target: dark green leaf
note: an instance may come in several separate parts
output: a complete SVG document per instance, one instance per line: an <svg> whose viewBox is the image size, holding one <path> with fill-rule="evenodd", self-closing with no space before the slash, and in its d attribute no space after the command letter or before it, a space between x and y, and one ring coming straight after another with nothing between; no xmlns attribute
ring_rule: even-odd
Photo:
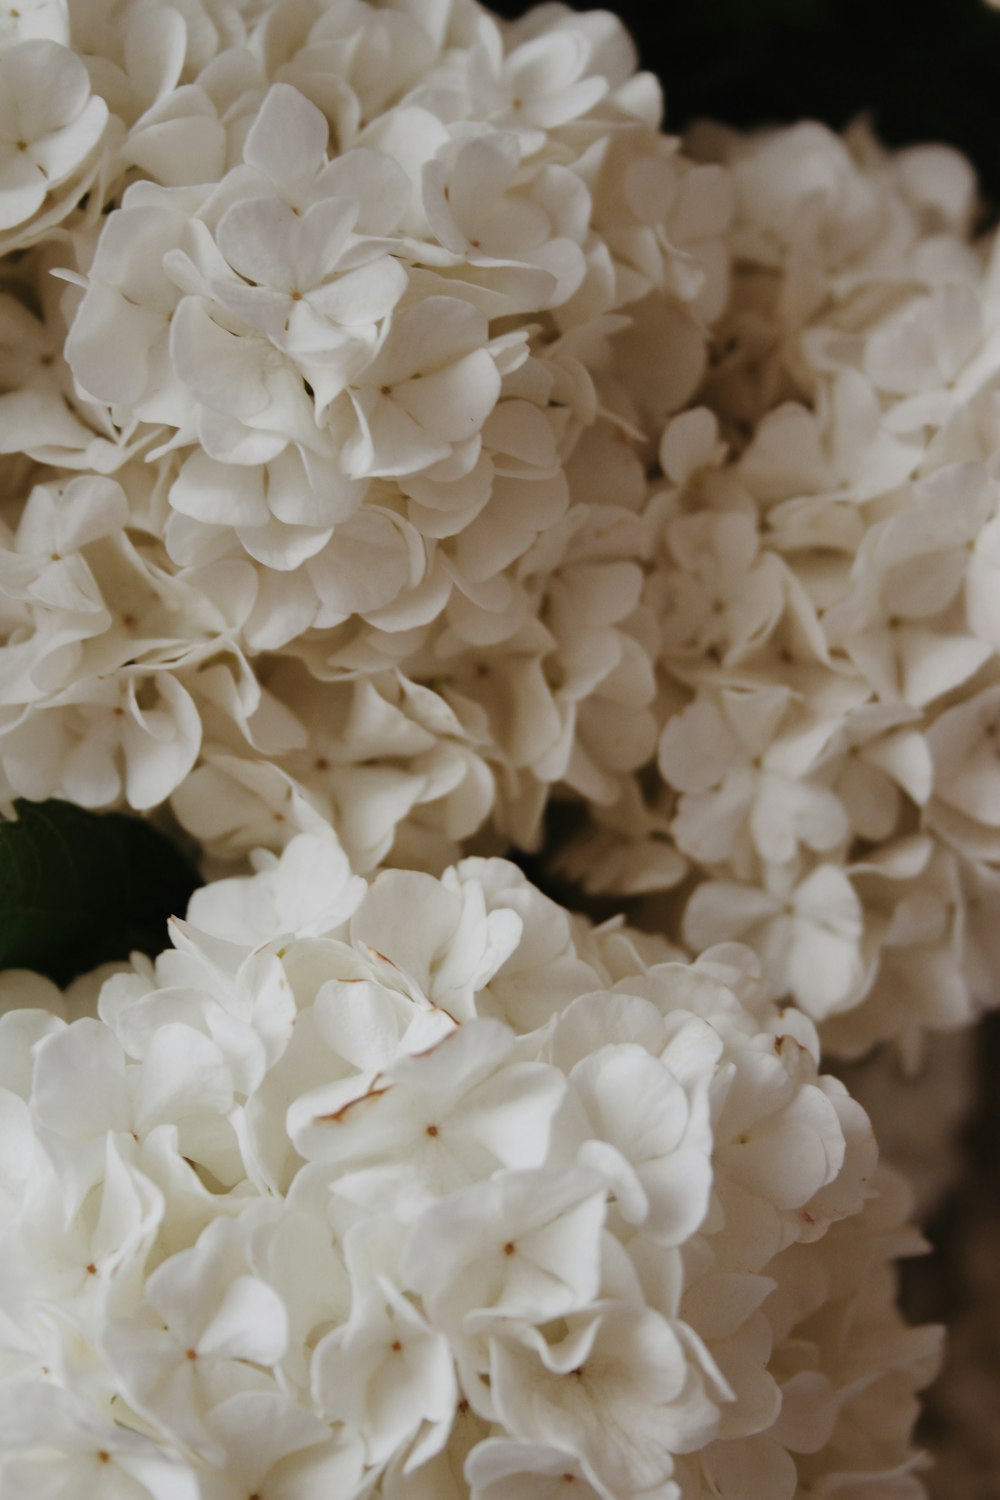
<svg viewBox="0 0 1000 1500"><path fill-rule="evenodd" d="M20 967L39 971L61 984L105 961L127 958L134 949L153 955L168 945L166 922L171 914L183 914L191 893L200 882L196 870L164 835L142 820L120 813L93 813L60 801L32 803L17 802L17 820L0 822L0 968Z"/></svg>

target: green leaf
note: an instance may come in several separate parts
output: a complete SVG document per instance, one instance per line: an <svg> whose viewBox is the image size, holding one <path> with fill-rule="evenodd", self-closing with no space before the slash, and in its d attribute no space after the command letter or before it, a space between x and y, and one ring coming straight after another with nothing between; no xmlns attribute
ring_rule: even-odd
<svg viewBox="0 0 1000 1500"><path fill-rule="evenodd" d="M190 894L201 883L196 870L168 839L148 823L121 813L94 813L60 801L36 803L16 802L17 820L0 822L0 968L25 968L42 972L60 985L106 961L127 958L135 949L153 956L168 945L167 918L185 911Z"/></svg>

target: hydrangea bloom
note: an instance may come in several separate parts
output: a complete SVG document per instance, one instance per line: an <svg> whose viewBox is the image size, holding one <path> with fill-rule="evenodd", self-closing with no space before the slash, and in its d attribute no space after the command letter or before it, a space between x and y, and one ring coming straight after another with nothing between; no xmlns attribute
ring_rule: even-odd
<svg viewBox="0 0 1000 1500"><path fill-rule="evenodd" d="M176 792L176 813L210 851L230 856L333 816L356 866L369 870L389 854L441 867L486 820L523 844L535 843L552 786L611 805L655 748L654 627L640 606L643 561L653 545L644 478L631 435L687 402L706 368L708 329L725 304L730 187L725 169L692 163L660 128L660 95L617 20L551 4L510 25L468 0L426 3L162 7L73 0L11 18L2 46L58 49L79 72L106 127L81 158L57 234L24 228L8 297L0 303L0 451L12 454L7 552L31 551L23 514L70 495L66 471L100 472L121 488L117 506L157 621L119 600L119 577L89 536L74 562L95 602L87 618L53 594L11 592L0 762L7 792L147 808ZM636 383L629 342L632 325L663 341L654 369ZM36 680L27 664L53 643L61 669ZM54 501L30 497L39 479Z"/></svg>
<svg viewBox="0 0 1000 1500"><path fill-rule="evenodd" d="M16 249L45 235L69 213L88 188L100 167L99 146L108 118L106 101L93 93L84 63L68 48L39 35L0 49L0 250Z"/></svg>
<svg viewBox="0 0 1000 1500"><path fill-rule="evenodd" d="M911 1055L923 1030L963 1025L993 996L985 974L997 873L996 754L1000 324L996 237L975 238L975 178L961 156L936 146L886 153L861 125L840 137L813 123L744 135L706 124L683 143L660 132L660 93L613 16L549 3L508 24L470 0L281 0L261 7L232 0L41 0L0 17L0 67L12 81L0 134L0 417L0 794L171 811L210 859L236 860L332 822L361 874L389 861L438 872L468 850L541 849L553 800L579 809L553 861L593 891L650 898L642 917L688 945L735 938L755 946L770 995L794 997L844 1054L892 1037Z"/></svg>
<svg viewBox="0 0 1000 1500"><path fill-rule="evenodd" d="M840 1085L817 1072L815 1029L799 1011L780 1009L761 994L749 951L725 945L691 963L616 924L594 930L551 903L505 861L467 859L441 877L389 870L367 886L329 835L295 837L280 858L259 857L257 874L205 886L173 927L170 951L103 980L81 982L64 997L37 977L3 977L0 1483L13 1494L75 1489L96 1496L404 1496L487 1500L576 1489L586 1497L749 1495L921 1495L909 1438L916 1390L935 1368L936 1330L905 1330L893 1306L891 1258L919 1247L893 1179L879 1179L868 1119Z"/></svg>
<svg viewBox="0 0 1000 1500"><path fill-rule="evenodd" d="M971 932L994 876L992 703L997 681L995 518L998 500L996 397L1000 373L996 238L971 238L975 185L967 164L943 147L884 153L861 126L839 138L817 124L746 135L700 126L687 143L695 156L728 166L735 190L732 293L716 330L715 361L699 393L704 405L673 417L659 440L660 472L645 509L661 508L642 602L658 624L659 723L655 774L643 767L630 793L604 809L592 799L592 823L560 855L562 867L599 891L689 882L687 904L652 902L644 916L694 945L735 938L756 947L772 994L791 995L822 1025L825 1045L850 1056L892 1037L912 1062L922 1031L966 1024L996 993ZM671 839L685 863L661 865L656 852Z"/></svg>

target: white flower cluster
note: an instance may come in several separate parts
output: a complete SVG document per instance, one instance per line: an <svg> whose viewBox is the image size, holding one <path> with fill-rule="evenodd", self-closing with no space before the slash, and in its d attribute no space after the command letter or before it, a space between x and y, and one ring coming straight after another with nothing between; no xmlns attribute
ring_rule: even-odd
<svg viewBox="0 0 1000 1500"><path fill-rule="evenodd" d="M658 623L662 702L655 774L636 779L630 800L597 812L595 826L563 854L564 866L597 888L652 886L664 837L684 859L670 878L685 881L683 916L668 916L693 951L723 939L749 942L761 957L770 994L791 997L823 1026L824 1045L852 1055L889 1036L912 1052L922 1028L958 1027L996 997L996 925L1000 864L1000 250L995 239L971 239L975 187L967 163L946 148L917 148L887 155L860 126L841 139L815 123L745 137L712 126L695 129L688 145L696 156L726 164L733 179L732 289L698 407L672 419L659 445L661 512L645 598Z"/></svg>
<svg viewBox="0 0 1000 1500"><path fill-rule="evenodd" d="M802 1014L762 999L748 950L724 946L688 965L658 941L570 918L502 860L465 860L442 877L392 870L366 885L330 837L298 836L254 875L205 886L172 931L174 948L102 983L82 981L64 997L36 976L8 972L0 989L0 1486L8 1496L86 1494L89 1500L246 1500L247 1496L508 1500L573 1494L592 1500L695 1500L699 1497L921 1496L909 1435L917 1390L936 1365L937 1330L905 1330L894 1307L890 1258L918 1247L891 1179L877 1187L869 1122L839 1083L817 1074L815 1029Z"/></svg>
<svg viewBox="0 0 1000 1500"><path fill-rule="evenodd" d="M693 165L659 129L660 94L615 18L547 4L515 25L502 25L472 0L192 5L68 0L11 13L0 43L25 99L57 97L38 80L60 66L79 81L72 172L47 167L51 121L25 112L0 137L18 184L31 161L33 197L0 184L8 255L0 295L0 450L8 455L8 524L0 566L7 645L1 654L0 765L10 795L149 809L176 793L176 812L204 846L224 855L285 841L296 829L333 818L357 869L372 869L390 853L441 866L493 812L502 831L531 840L554 782L612 797L655 744L649 659L629 622L642 583L629 526L642 489L601 513L573 491L570 461L606 406L620 435L630 423L613 413L626 333L634 315L671 351L648 395L666 412L687 400L706 367L707 325L725 303L729 178L719 167ZM601 704L619 704L628 724L610 733Z"/></svg>
<svg viewBox="0 0 1000 1500"><path fill-rule="evenodd" d="M993 994L1000 870L1000 254L973 233L975 186L965 161L941 147L884 153L860 127L841 139L813 123L747 137L706 126L681 143L660 133L660 96L614 16L547 4L504 24L472 0L182 0L38 0L0 16L0 251L0 795L149 810L166 803L209 858L230 862L332 824L360 874L390 862L438 872L464 853L540 848L553 798L584 809L556 859L593 892L673 892L652 916L691 951L737 939L758 951L770 997L792 996L844 1054L966 1023Z"/></svg>

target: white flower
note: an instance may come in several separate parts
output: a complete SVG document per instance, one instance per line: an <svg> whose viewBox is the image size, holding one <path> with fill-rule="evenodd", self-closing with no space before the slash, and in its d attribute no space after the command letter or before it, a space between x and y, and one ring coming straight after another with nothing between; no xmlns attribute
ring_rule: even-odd
<svg viewBox="0 0 1000 1500"><path fill-rule="evenodd" d="M790 711L791 694L776 686L743 695L723 690L717 701L705 694L667 724L660 741L658 763L662 776L682 793L671 829L682 851L706 864L727 863L738 873L752 870L754 855L767 863L781 865L793 860L800 844L820 853L844 842L849 826L842 802L826 787L806 779L794 753L794 731L779 732Z"/></svg>
<svg viewBox="0 0 1000 1500"><path fill-rule="evenodd" d="M755 523L748 515L732 510L722 514L707 512L679 517L666 525L665 539L674 563L656 580L664 595L661 615L665 655L697 664L713 653L728 664L747 654L771 633L784 607L782 568L773 553L758 554L758 538Z"/></svg>
<svg viewBox="0 0 1000 1500"><path fill-rule="evenodd" d="M533 1443L557 1445L581 1463L584 1474L594 1473L607 1489L613 1483L632 1495L655 1490L672 1476L674 1454L688 1447L702 1447L713 1437L718 1407L703 1387L703 1376L668 1319L651 1308L612 1302L586 1322L575 1319L563 1340L551 1345L534 1329L512 1329L508 1337L496 1341L491 1373L497 1408L505 1427Z"/></svg>
<svg viewBox="0 0 1000 1500"><path fill-rule="evenodd" d="M58 215L44 214L45 228L57 217L63 217L87 188L86 170L104 130L109 112L103 100L92 95L86 68L74 52L54 41L41 38L24 41L0 53L0 246L8 250L32 235L32 219L42 210L49 194L55 193L60 206Z"/></svg>
<svg viewBox="0 0 1000 1500"><path fill-rule="evenodd" d="M122 207L109 216L90 266L86 291L72 321L65 344L65 355L78 385L92 397L129 409L145 421L181 423L188 412L182 393L171 389L168 356L169 326L178 302L178 290L161 271L164 254L186 233L187 219L182 208L163 195L153 201ZM114 348L109 347L108 326L114 327Z"/></svg>
<svg viewBox="0 0 1000 1500"><path fill-rule="evenodd" d="M120 683L84 684L53 696L46 705L12 725L4 735L0 754L15 791L33 801L61 795L83 806L112 806L124 796L136 809L156 807L184 780L197 759L201 733L200 717L189 695L172 674L146 674L134 670L124 675Z"/></svg>
<svg viewBox="0 0 1000 1500"><path fill-rule="evenodd" d="M116 1373L122 1396L161 1432L193 1451L213 1455L213 1437L204 1420L204 1410L246 1389L267 1389L250 1375L251 1366L271 1367L282 1357L287 1339L287 1317L283 1302L271 1288L246 1273L239 1226L221 1219L207 1228L195 1246L171 1256L149 1277L145 1290L146 1317L118 1318L105 1332L102 1341L110 1369Z"/></svg>
<svg viewBox="0 0 1000 1500"><path fill-rule="evenodd" d="M448 1339L434 1328L396 1285L400 1242L391 1220L370 1220L358 1224L348 1235L345 1248L354 1296L351 1318L321 1338L311 1363L313 1391L324 1416L359 1432L365 1443L367 1463L378 1466L394 1454L428 1422L431 1428L420 1437L418 1452L423 1461L433 1457L447 1441L459 1398Z"/></svg>
<svg viewBox="0 0 1000 1500"><path fill-rule="evenodd" d="M562 1101L563 1085L557 1073L541 1064L514 1060L512 1036L498 1025L482 1018L446 1035L431 1051L404 1060L379 1074L369 1094L327 1112L322 1093L306 1095L289 1110L289 1132L303 1156L335 1165L341 1191L355 1199L380 1201L387 1194L397 1202L397 1213L407 1213L426 1198L446 1195L487 1175L494 1164L512 1169L541 1165L548 1153L549 1123Z"/></svg>
<svg viewBox="0 0 1000 1500"><path fill-rule="evenodd" d="M626 932L591 928L551 905L503 861L469 860L438 879L402 871L358 882L329 832L293 840L279 860L260 855L258 873L206 887L172 929L173 949L104 981L95 1018L59 1019L59 993L25 975L7 976L0 1019L0 1485L23 1494L84 1483L98 1497L242 1500L249 1493L490 1497L552 1494L569 1480L593 1500L661 1494L688 1500L739 1467L790 1494L799 1475L882 1485L908 1463L913 1391L934 1371L934 1332L901 1330L886 1261L900 1246L902 1206L873 1188L874 1146L866 1118L839 1084L817 1075L815 1031L800 1011L776 1009L759 991L751 954L730 945L690 965ZM857 1462L845 1442L859 1389L881 1411L881 1455ZM860 1316L866 1338L843 1336Z"/></svg>
<svg viewBox="0 0 1000 1500"><path fill-rule="evenodd" d="M920 484L910 507L870 531L854 567L856 583L846 599L827 613L824 622L829 641L845 649L881 699L924 705L968 679L990 655L990 647L970 634L960 609L969 555L997 505L989 477L973 465L948 466Z"/></svg>
<svg viewBox="0 0 1000 1500"><path fill-rule="evenodd" d="M555 1500L566 1493L565 1486L572 1483L574 1495L585 1500L610 1500L610 1493L604 1489L596 1475L588 1474L579 1460L574 1459L560 1448L494 1437L480 1443L469 1457L466 1470L474 1500L504 1500L515 1495L531 1496L531 1500Z"/></svg>
<svg viewBox="0 0 1000 1500"><path fill-rule="evenodd" d="M586 266L581 244L588 226L591 205L585 186L574 172L553 163L542 167L527 184L519 182L522 149L516 135L500 132L459 144L457 150L427 163L422 174L423 206L431 228L442 245L468 261L466 273L506 300L511 313L526 302L535 309L568 301L583 279Z"/></svg>
<svg viewBox="0 0 1000 1500"><path fill-rule="evenodd" d="M352 921L352 940L376 953L408 975L411 991L464 1020L472 1008L472 994L488 982L518 945L522 927L516 912L503 906L488 911L479 882L471 881L454 889L420 873L387 872L374 883L365 904Z"/></svg>
<svg viewBox="0 0 1000 1500"><path fill-rule="evenodd" d="M765 889L723 881L706 881L695 890L684 913L684 933L687 943L696 950L724 941L746 941L760 953L768 993L774 996L789 994L816 1021L858 1004L863 996L864 968L860 950L864 911L847 875L835 865L820 865L797 884L793 875L774 873Z"/></svg>
<svg viewBox="0 0 1000 1500"><path fill-rule="evenodd" d="M493 121L532 132L532 126L545 130L562 125L590 111L609 92L609 82L598 65L590 72L595 60L594 39L573 15L558 12L540 34L520 42L514 33L514 45L503 56L498 49L483 50L482 61L493 75L480 81L489 102L488 109Z"/></svg>
<svg viewBox="0 0 1000 1500"><path fill-rule="evenodd" d="M197 1476L200 1490L222 1500L241 1500L242 1495L280 1486L285 1495L308 1497L325 1487L347 1494L358 1484L363 1467L363 1448L356 1435L342 1431L334 1434L315 1414L287 1396L272 1390L245 1390L222 1400L213 1408L211 1422L212 1436L226 1456L213 1474Z"/></svg>
<svg viewBox="0 0 1000 1500"><path fill-rule="evenodd" d="M447 40L454 35L459 63L465 62L476 31L475 21L486 22L477 11L469 21L459 13L454 34L450 30L454 12L431 13L423 8L371 12L356 3L328 10L318 6L304 18L302 28L285 31L274 13L265 12L255 34L277 75L321 102L336 120L340 134L350 140L361 127L362 119L376 121L391 110L392 103L439 81L436 69ZM263 142L256 149L261 158L269 148Z"/></svg>
<svg viewBox="0 0 1000 1500"><path fill-rule="evenodd" d="M364 882L352 874L345 855L336 842L303 834L290 841L282 860L267 863L255 876L218 880L194 893L189 908L189 919L198 930L246 947L294 931L303 935L311 930L318 934L339 926L349 918L365 894Z"/></svg>
<svg viewBox="0 0 1000 1500"><path fill-rule="evenodd" d="M349 435L342 454L345 470L352 475L395 475L420 471L451 457L457 445L475 439L500 394L500 376L487 348L487 320L466 302L444 297L430 297L410 309L402 308L389 325L385 340L350 393L358 431Z"/></svg>
<svg viewBox="0 0 1000 1500"><path fill-rule="evenodd" d="M819 765L832 762L836 769L835 790L847 814L854 834L877 842L894 834L907 806L925 807L935 780L930 747L919 727L919 715L900 706L867 704L855 709L844 722L837 724L827 745L820 751Z"/></svg>
<svg viewBox="0 0 1000 1500"><path fill-rule="evenodd" d="M941 286L911 303L873 332L864 352L865 372L877 390L901 398L890 408L885 421L891 431L905 433L929 421L942 427L952 411L960 408L995 376L1000 358L1000 344L989 323L984 320L981 299L975 288L960 282Z"/></svg>
<svg viewBox="0 0 1000 1500"><path fill-rule="evenodd" d="M978 1009L963 959L965 902L956 856L924 834L887 843L850 870L852 884L864 906L866 926L865 947L869 970L864 1005L831 1020L828 1045L844 1055L858 1056L877 1040L892 1036L905 1063L912 1067L921 1052L923 1029L947 1031L968 1023Z"/></svg>
<svg viewBox="0 0 1000 1500"><path fill-rule="evenodd" d="M197 1495L195 1478L184 1458L166 1453L155 1440L88 1410L85 1404L42 1378L11 1390L4 1413L2 1473L6 1484L26 1491L85 1483L96 1500L113 1500L121 1495L136 1500L173 1494L191 1500Z"/></svg>
<svg viewBox="0 0 1000 1500"><path fill-rule="evenodd" d="M352 231L359 218L359 205L351 188L351 169L360 170L349 155L337 164L344 169L330 185L340 191L298 212L276 197L237 200L222 216L215 234L220 251L245 286L213 285L220 302L299 357L309 369L311 353L317 354L316 374L323 374L322 405L335 393L335 352L349 369L364 348L351 350L351 329L364 330L387 315L406 288L405 270L393 259L364 251ZM369 176L379 171L379 157L363 164Z"/></svg>

